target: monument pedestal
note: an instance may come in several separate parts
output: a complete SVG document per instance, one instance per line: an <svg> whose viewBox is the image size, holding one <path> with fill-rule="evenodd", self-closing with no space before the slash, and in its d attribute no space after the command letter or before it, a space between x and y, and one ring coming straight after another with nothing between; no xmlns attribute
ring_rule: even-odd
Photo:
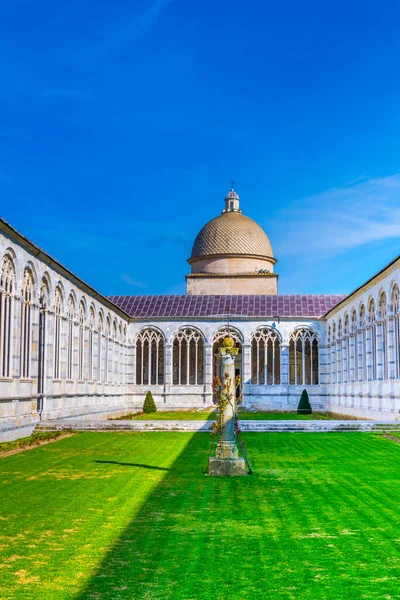
<svg viewBox="0 0 400 600"><path fill-rule="evenodd" d="M247 474L245 460L238 455L238 450L235 439L235 430L236 398L234 357L239 352L234 347L234 340L228 337L224 339L224 346L218 350L221 356L223 377L222 378L223 392L225 396L224 408L220 417L222 430L221 435L216 451L215 458L209 458L208 469L209 476L242 476Z"/></svg>
<svg viewBox="0 0 400 600"><path fill-rule="evenodd" d="M242 476L247 475L245 462L243 458L237 458L233 459L229 458L209 458L209 475L214 476Z"/></svg>

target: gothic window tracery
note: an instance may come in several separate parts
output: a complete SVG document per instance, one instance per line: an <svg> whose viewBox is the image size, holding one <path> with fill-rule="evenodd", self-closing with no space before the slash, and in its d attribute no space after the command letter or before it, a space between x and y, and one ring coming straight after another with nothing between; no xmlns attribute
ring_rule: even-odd
<svg viewBox="0 0 400 600"><path fill-rule="evenodd" d="M103 348L103 317L101 312L99 315L98 323L97 344L97 381L104 381L104 376L102 372Z"/></svg>
<svg viewBox="0 0 400 600"><path fill-rule="evenodd" d="M173 385L199 385L204 383L204 343L201 334L196 330L188 327L180 330L176 333L173 342Z"/></svg>
<svg viewBox="0 0 400 600"><path fill-rule="evenodd" d="M360 310L360 326L362 330L361 335L361 342L360 365L360 381L366 380L367 374L367 347L366 314L365 305L361 303Z"/></svg>
<svg viewBox="0 0 400 600"><path fill-rule="evenodd" d="M350 357L350 346L349 323L349 318L347 313L344 318L344 335L345 337L343 343L343 380L347 383L349 379Z"/></svg>
<svg viewBox="0 0 400 600"><path fill-rule="evenodd" d="M235 346L239 351L235 358L235 370L236 374L241 375L242 369L242 337L238 331L230 327L224 327L215 332L212 339L213 368L213 377L221 376L222 363L218 348L222 346L222 340L229 335L235 342Z"/></svg>
<svg viewBox="0 0 400 600"><path fill-rule="evenodd" d="M74 299L71 293L68 298L67 305L67 325L68 329L67 338L67 379L72 381L73 377L73 366L74 344L74 326L75 308L75 304Z"/></svg>
<svg viewBox="0 0 400 600"><path fill-rule="evenodd" d="M9 378L11 374L11 350L12 330L13 308L13 301L15 274L14 265L11 256L7 255L3 258L0 276L0 377Z"/></svg>
<svg viewBox="0 0 400 600"><path fill-rule="evenodd" d="M117 327L117 323L114 319L113 326L112 334L111 357L110 361L111 365L111 379L110 377L111 382L115 382L116 380L117 365L118 355L118 344Z"/></svg>
<svg viewBox="0 0 400 600"><path fill-rule="evenodd" d="M136 383L139 385L160 385L164 383L164 337L162 333L155 329L151 328L147 328L136 335Z"/></svg>
<svg viewBox="0 0 400 600"><path fill-rule="evenodd" d="M395 378L400 378L400 293L399 288L396 283L393 287L391 297L391 306L393 314L393 318L394 340L394 359L395 367L394 372Z"/></svg>
<svg viewBox="0 0 400 600"><path fill-rule="evenodd" d="M379 315L380 323L379 327L380 331L380 361L382 365L382 374L384 380L388 379L388 358L387 354L388 342L388 332L387 309L387 300L385 292L381 292L379 299Z"/></svg>
<svg viewBox="0 0 400 600"><path fill-rule="evenodd" d="M88 333L88 377L89 381L93 381L94 379L94 336L95 318L94 309L92 305L89 310Z"/></svg>
<svg viewBox="0 0 400 600"><path fill-rule="evenodd" d="M61 350L60 346L61 342L61 322L62 300L62 296L61 289L58 285L55 290L54 303L54 379L60 379L60 354Z"/></svg>
<svg viewBox="0 0 400 600"><path fill-rule="evenodd" d="M375 303L372 298L369 303L368 309L369 327L370 351L369 377L367 378L370 380L376 380L376 366L377 362L376 360L377 338L376 331L375 308Z"/></svg>
<svg viewBox="0 0 400 600"><path fill-rule="evenodd" d="M78 346L78 380L84 380L84 353L85 321L85 306L82 300L79 305L79 323Z"/></svg>
<svg viewBox="0 0 400 600"><path fill-rule="evenodd" d="M359 336L357 328L357 313L355 308L352 313L352 327L354 346L354 370L353 381L358 381L359 375L358 371L359 365L359 345L358 340Z"/></svg>
<svg viewBox="0 0 400 600"><path fill-rule="evenodd" d="M343 332L342 321L343 320L339 319L338 324L338 334L336 346L337 371L337 382L342 383L343 372L342 369L342 343Z"/></svg>
<svg viewBox="0 0 400 600"><path fill-rule="evenodd" d="M109 383L109 368L110 350L110 346L111 326L109 314L106 319L105 334L105 341L104 364L104 381Z"/></svg>
<svg viewBox="0 0 400 600"><path fill-rule="evenodd" d="M331 354L332 376L332 383L337 383L337 379L336 360L336 323L334 323L332 329L332 350Z"/></svg>
<svg viewBox="0 0 400 600"><path fill-rule="evenodd" d="M269 327L265 327L254 332L251 337L251 383L257 385L275 385L280 383L280 338L276 330Z"/></svg>
<svg viewBox="0 0 400 600"><path fill-rule="evenodd" d="M292 333L289 340L289 383L295 385L317 385L319 381L318 336L312 329L304 328L300 328Z"/></svg>
<svg viewBox="0 0 400 600"><path fill-rule="evenodd" d="M33 279L30 269L26 268L24 272L21 306L21 339L20 362L20 373L22 378L29 378L30 374L31 344L31 315L32 297Z"/></svg>

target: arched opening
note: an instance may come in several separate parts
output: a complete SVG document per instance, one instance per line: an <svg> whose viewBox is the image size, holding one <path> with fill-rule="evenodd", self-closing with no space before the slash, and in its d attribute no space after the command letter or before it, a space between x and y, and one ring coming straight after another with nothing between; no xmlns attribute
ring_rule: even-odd
<svg viewBox="0 0 400 600"><path fill-rule="evenodd" d="M0 278L0 286L1 290L0 295L0 375L5 378L9 378L11 374L11 351L12 329L13 307L13 300L15 273L14 265L10 256L6 255L3 260Z"/></svg>
<svg viewBox="0 0 400 600"><path fill-rule="evenodd" d="M21 315L20 364L20 377L26 379L30 377L30 366L31 354L32 334L31 313L33 284L33 279L30 269L26 268L24 272L21 306Z"/></svg>
<svg viewBox="0 0 400 600"><path fill-rule="evenodd" d="M291 334L289 342L289 383L295 385L317 385L319 382L319 368L318 345L318 337L311 329L301 328Z"/></svg>
<svg viewBox="0 0 400 600"><path fill-rule="evenodd" d="M164 337L159 331L149 328L140 332L136 338L136 385L160 385L164 384Z"/></svg>
<svg viewBox="0 0 400 600"><path fill-rule="evenodd" d="M60 346L61 340L61 323L62 301L62 296L61 289L58 285L55 291L54 308L54 379L60 379L60 358L61 350Z"/></svg>
<svg viewBox="0 0 400 600"><path fill-rule="evenodd" d="M242 344L242 339L240 333L237 331L227 327L219 330L214 335L212 339L212 349L213 371L213 379L223 376L222 369L222 363L221 356L219 352L219 348L222 344L222 340L226 337L230 336L235 342L235 346L238 350L238 353L235 357L235 377L242 376L242 363L243 359ZM237 395L240 396L240 388L237 386Z"/></svg>
<svg viewBox="0 0 400 600"><path fill-rule="evenodd" d="M204 383L204 344L202 336L197 330L190 328L186 328L178 331L174 338L173 345L173 385L199 385Z"/></svg>
<svg viewBox="0 0 400 600"><path fill-rule="evenodd" d="M280 384L280 337L275 329L268 327L255 331L251 337L251 383L255 385L275 385Z"/></svg>

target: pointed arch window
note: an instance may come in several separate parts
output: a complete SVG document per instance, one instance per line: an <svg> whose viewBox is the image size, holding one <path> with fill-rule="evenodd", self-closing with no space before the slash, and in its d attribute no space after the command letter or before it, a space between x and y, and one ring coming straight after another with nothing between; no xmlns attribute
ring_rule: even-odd
<svg viewBox="0 0 400 600"><path fill-rule="evenodd" d="M337 379L338 383L342 383L343 379L342 362L342 344L343 330L342 321L343 320L339 319L338 324L338 336L336 346L337 371Z"/></svg>
<svg viewBox="0 0 400 600"><path fill-rule="evenodd" d="M22 378L30 378L31 343L31 317L32 295L33 280L31 272L29 269L25 269L24 274L22 294L21 305L21 340L20 363L20 373Z"/></svg>
<svg viewBox="0 0 400 600"><path fill-rule="evenodd" d="M174 338L173 345L173 385L199 385L204 383L204 344L202 336L197 330L190 328L186 328L177 332Z"/></svg>
<svg viewBox="0 0 400 600"><path fill-rule="evenodd" d="M74 298L71 294L68 299L67 308L68 334L67 332L67 379L72 380L73 378L74 337L74 328L75 306Z"/></svg>
<svg viewBox="0 0 400 600"><path fill-rule="evenodd" d="M78 346L78 378L80 381L84 380L84 363L85 343L84 339L85 335L85 307L83 301L81 301L79 307L79 323Z"/></svg>
<svg viewBox="0 0 400 600"><path fill-rule="evenodd" d="M301 328L292 333L289 340L289 365L290 369L289 378L290 384L297 385L317 385L319 382L319 377L318 338L316 333L311 329L305 328Z"/></svg>
<svg viewBox="0 0 400 600"><path fill-rule="evenodd" d="M332 383L337 383L337 379L336 358L336 350L337 350L336 346L337 342L336 335L336 323L334 323L332 329L332 344L331 361L332 369L331 367L332 373Z"/></svg>
<svg viewBox="0 0 400 600"><path fill-rule="evenodd" d="M111 355L110 362L111 373L110 382L116 382L117 360L117 353L118 349L117 346L118 342L117 329L117 323L114 319L112 333Z"/></svg>
<svg viewBox="0 0 400 600"><path fill-rule="evenodd" d="M37 411L40 415L43 409L43 399L45 376L46 337L47 338L46 326L47 316L46 311L49 299L49 289L46 277L43 277L40 285L39 304L39 321L38 344L38 382L37 389L38 393L37 404Z"/></svg>
<svg viewBox="0 0 400 600"><path fill-rule="evenodd" d="M354 344L354 372L353 381L358 381L359 375L359 337L357 325L357 314L356 310L353 310L352 315L352 329Z"/></svg>
<svg viewBox="0 0 400 600"><path fill-rule="evenodd" d="M394 330L394 360L395 364L394 373L395 378L400 379L400 293L399 288L396 283L393 287L391 297L391 306L394 317L394 324L393 322Z"/></svg>
<svg viewBox="0 0 400 600"><path fill-rule="evenodd" d="M62 296L60 287L57 287L55 291L54 304L54 379L60 379L60 353L61 331L61 322L62 300Z"/></svg>
<svg viewBox="0 0 400 600"><path fill-rule="evenodd" d="M273 328L265 327L254 332L251 337L251 382L255 385L275 385L280 383L280 339L278 333Z"/></svg>
<svg viewBox="0 0 400 600"><path fill-rule="evenodd" d="M350 360L350 346L349 323L349 318L347 313L344 318L344 329L343 352L343 380L346 384L349 380Z"/></svg>
<svg viewBox="0 0 400 600"><path fill-rule="evenodd" d="M123 349L123 341L122 324L120 321L118 329L117 356L116 363L116 369L117 383L122 383L121 378L121 374L123 371L124 358Z"/></svg>
<svg viewBox="0 0 400 600"><path fill-rule="evenodd" d="M93 382L94 378L94 337L95 317L94 310L92 305L89 310L88 335L88 380Z"/></svg>
<svg viewBox="0 0 400 600"><path fill-rule="evenodd" d="M104 375L102 375L102 371L103 349L103 317L100 312L98 323L97 344L97 381L104 381Z"/></svg>
<svg viewBox="0 0 400 600"><path fill-rule="evenodd" d="M369 380L376 380L377 372L376 368L377 362L376 358L377 342L376 326L375 311L375 303L373 299L371 299L368 307L369 327L370 347L370 351Z"/></svg>
<svg viewBox="0 0 400 600"><path fill-rule="evenodd" d="M379 299L379 308L380 330L380 361L382 365L382 376L384 380L388 379L388 332L387 309L387 301L386 292L381 292Z"/></svg>
<svg viewBox="0 0 400 600"><path fill-rule="evenodd" d="M136 337L136 383L139 385L160 385L164 383L164 337L159 331L149 328L140 332Z"/></svg>
<svg viewBox="0 0 400 600"><path fill-rule="evenodd" d="M239 332L227 327L219 330L215 333L212 339L213 368L213 377L221 376L222 366L221 358L219 352L219 348L223 339L229 335L235 342L235 346L238 350L238 353L235 357L235 373L241 375L242 373L242 338Z"/></svg>
<svg viewBox="0 0 400 600"><path fill-rule="evenodd" d="M111 325L109 316L108 315L106 319L105 336L105 340L104 363L104 380L105 382L109 382L109 361L110 347Z"/></svg>
<svg viewBox="0 0 400 600"><path fill-rule="evenodd" d="M15 274L14 264L10 256L6 255L3 259L0 276L0 377L9 378L11 374L11 351L12 329L13 307L13 301Z"/></svg>
<svg viewBox="0 0 400 600"><path fill-rule="evenodd" d="M360 376L359 380L362 381L367 379L367 342L366 319L366 314L365 305L361 303L360 310L360 323L361 331L361 339L360 366Z"/></svg>

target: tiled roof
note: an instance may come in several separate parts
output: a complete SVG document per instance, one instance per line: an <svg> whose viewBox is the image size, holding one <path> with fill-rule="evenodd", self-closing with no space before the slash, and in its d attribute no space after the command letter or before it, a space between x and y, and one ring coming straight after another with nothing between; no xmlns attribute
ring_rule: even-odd
<svg viewBox="0 0 400 600"><path fill-rule="evenodd" d="M236 295L232 296L222 295L161 295L141 296L109 296L109 299L132 317L140 319L161 318L201 318L226 316L229 310L230 316L251 317L307 317L318 318L324 315L337 304L344 299L345 295Z"/></svg>
<svg viewBox="0 0 400 600"><path fill-rule="evenodd" d="M238 212L226 212L206 223L197 236L194 242L191 255L191 259L202 256L219 255L253 255L267 257L273 257L271 245L268 237L261 227L254 221L250 218Z"/></svg>

